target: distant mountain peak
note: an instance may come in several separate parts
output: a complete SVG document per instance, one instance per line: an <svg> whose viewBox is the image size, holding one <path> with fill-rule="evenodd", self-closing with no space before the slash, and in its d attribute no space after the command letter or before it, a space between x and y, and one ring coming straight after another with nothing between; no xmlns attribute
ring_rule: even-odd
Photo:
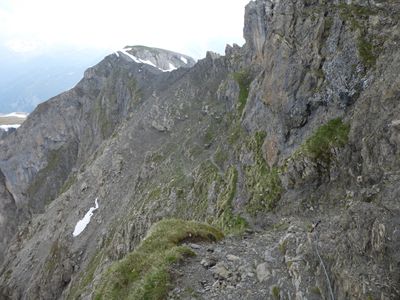
<svg viewBox="0 0 400 300"><path fill-rule="evenodd" d="M169 72L182 67L188 68L193 66L197 62L189 56L179 53L168 50L163 49L144 46L127 46L120 50L115 52L114 54L119 57L122 56L130 59L137 63L141 63L149 65L158 69L164 72Z"/></svg>

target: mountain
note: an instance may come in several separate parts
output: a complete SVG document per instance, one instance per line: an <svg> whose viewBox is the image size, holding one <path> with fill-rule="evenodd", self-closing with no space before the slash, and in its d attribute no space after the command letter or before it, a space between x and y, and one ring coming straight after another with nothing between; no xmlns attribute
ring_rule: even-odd
<svg viewBox="0 0 400 300"><path fill-rule="evenodd" d="M4 48L0 48L0 62L2 66L0 73L0 112L7 113L15 111L23 111L30 112L40 103L51 97L56 95L71 88L82 78L84 70L100 61L106 54L105 50L81 49L83 50L69 49L54 49L37 54L28 55L28 54L12 52Z"/></svg>
<svg viewBox="0 0 400 300"><path fill-rule="evenodd" d="M0 129L4 129L7 130L7 126L17 128L24 122L28 115L27 113L17 112L12 112L14 113L4 114L0 114Z"/></svg>
<svg viewBox="0 0 400 300"><path fill-rule="evenodd" d="M11 133L23 123L27 117L28 114L19 112L12 112L14 113L4 114L0 114L0 138L2 138Z"/></svg>
<svg viewBox="0 0 400 300"><path fill-rule="evenodd" d="M0 298L11 299L394 299L400 298L399 175L400 51L399 4L393 1L356 1L254 0L246 6L244 28L245 46L227 46L224 57L209 51L206 57L194 64L188 57L160 49L129 47L105 57L103 61L85 71L84 77L74 88L40 104L17 130L0 141L0 221L2 264L0 272ZM174 70L179 61L186 65Z"/></svg>
<svg viewBox="0 0 400 300"><path fill-rule="evenodd" d="M195 64L195 60L187 55L181 54L175 52L162 49L155 48L143 46L135 46L131 47L127 46L120 51L115 52L115 55L125 55L129 57L134 61L138 63L142 63L150 65L157 68L162 71L165 72L176 70L177 68L184 67L186 68L191 67Z"/></svg>

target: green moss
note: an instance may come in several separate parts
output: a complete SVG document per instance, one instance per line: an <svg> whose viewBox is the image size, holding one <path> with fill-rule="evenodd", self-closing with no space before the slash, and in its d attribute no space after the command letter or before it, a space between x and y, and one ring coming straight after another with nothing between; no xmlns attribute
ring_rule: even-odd
<svg viewBox="0 0 400 300"><path fill-rule="evenodd" d="M278 245L278 248L281 254L284 255L285 255L285 254L287 250L287 242L286 240L284 241Z"/></svg>
<svg viewBox="0 0 400 300"><path fill-rule="evenodd" d="M76 176L74 175L70 175L72 176L69 176L67 180L64 183L59 192L59 194L61 194L69 190L69 189L76 181Z"/></svg>
<svg viewBox="0 0 400 300"><path fill-rule="evenodd" d="M247 71L241 71L233 74L233 77L238 84L239 86L239 96L237 105L237 109L239 116L241 116L245 107L248 98L250 86L252 79L249 72Z"/></svg>
<svg viewBox="0 0 400 300"><path fill-rule="evenodd" d="M154 210L157 207L164 210L166 204L172 209L170 211L173 216L186 219L202 221L209 220L211 216L209 210L215 203L215 197L210 197L210 190L217 195L222 183L222 175L217 165L211 160L205 160L189 171L183 168L183 157L178 152L179 158L169 156L165 163L160 168L156 174L145 181L142 181L138 188L139 192L135 194L131 201L140 202L143 209L150 209ZM140 198L138 201L138 194Z"/></svg>
<svg viewBox="0 0 400 300"><path fill-rule="evenodd" d="M190 157L190 159L195 159L199 157L203 152L204 151L204 147L202 147L197 144L191 144L191 146L189 146L188 153Z"/></svg>
<svg viewBox="0 0 400 300"><path fill-rule="evenodd" d="M174 219L167 220L163 220L152 226L146 237L140 244L135 251L129 254L124 258L111 266L102 277L95 291L95 299L164 299L170 287L170 280L169 267L175 262L182 260L186 256L194 255L192 251L186 247L179 245L186 240L198 240L217 241L223 237L222 233L213 227L204 224Z"/></svg>
<svg viewBox="0 0 400 300"><path fill-rule="evenodd" d="M312 287L310 291L314 294L320 296L322 295L319 287L315 286L316 287Z"/></svg>
<svg viewBox="0 0 400 300"><path fill-rule="evenodd" d="M209 198L209 191L212 189L218 190L222 179L217 166L210 160L206 160L196 167L192 173L187 175L183 173L180 175L173 178L168 185L167 194L175 193L175 199L174 201L175 211L174 215L182 218L202 221L207 220L210 216L207 211L208 207L212 205Z"/></svg>
<svg viewBox="0 0 400 300"><path fill-rule="evenodd" d="M368 39L364 36L362 35L358 37L357 42L357 47L359 55L364 66L368 67L372 67L375 65L377 58L375 54L374 55L375 52L373 44L367 40Z"/></svg>
<svg viewBox="0 0 400 300"><path fill-rule="evenodd" d="M334 148L342 147L347 144L350 127L348 124L343 123L341 119L337 118L332 120L318 128L315 132L305 143L303 149L305 154L315 160L318 160L330 164L333 157L332 150Z"/></svg>
<svg viewBox="0 0 400 300"><path fill-rule="evenodd" d="M101 261L103 252L97 252L91 259L83 274L84 276L80 278L80 280L73 285L70 290L70 292L67 298L68 299L79 299L81 294L83 294L86 288L93 282L94 276L96 270L99 266Z"/></svg>
<svg viewBox="0 0 400 300"><path fill-rule="evenodd" d="M10 269L8 270L4 273L5 279L6 281L10 279L12 274L12 270Z"/></svg>
<svg viewBox="0 0 400 300"><path fill-rule="evenodd" d="M163 192L163 189L159 186L155 187L152 187L154 188L150 189L147 195L145 202L148 203L152 203L157 201L160 200L161 196Z"/></svg>
<svg viewBox="0 0 400 300"><path fill-rule="evenodd" d="M313 73L316 78L324 80L325 78L325 74L322 68L318 68L320 69L315 69L314 68ZM314 90L317 91L318 91L318 87L315 87Z"/></svg>
<svg viewBox="0 0 400 300"><path fill-rule="evenodd" d="M182 293L182 298L186 299L187 298L191 299L193 299L191 300L200 298L200 296L192 287L188 287L184 289Z"/></svg>
<svg viewBox="0 0 400 300"><path fill-rule="evenodd" d="M212 126L208 127L203 137L203 142L206 146L207 145L211 144L214 139L215 135L215 130Z"/></svg>
<svg viewBox="0 0 400 300"><path fill-rule="evenodd" d="M154 152L147 156L146 157L146 163L153 163L158 164L164 161L164 157L161 153L157 152Z"/></svg>
<svg viewBox="0 0 400 300"><path fill-rule="evenodd" d="M196 171L194 175L195 179L193 183L192 190L195 201L195 203L188 203L189 206L185 208L191 212L191 218L200 220L204 220L207 218L208 198L208 194L210 189L213 182L220 183L222 179L218 172L218 168L209 160L207 160L200 165ZM182 201L187 203L186 198Z"/></svg>
<svg viewBox="0 0 400 300"><path fill-rule="evenodd" d="M353 31L354 30L360 29L361 26L358 21L356 16L353 14L353 10L352 9L353 5L348 5L345 3L340 3L338 6L340 17L344 20L351 23L350 24Z"/></svg>
<svg viewBox="0 0 400 300"><path fill-rule="evenodd" d="M277 205L280 199L282 192L282 187L280 179L278 174L278 169L273 168L269 170L268 168L262 165L256 165L254 166L250 166L245 168L246 176L246 184L247 188L250 193L250 199L246 207L248 212L254 215L260 212L265 212L273 210Z"/></svg>
<svg viewBox="0 0 400 300"><path fill-rule="evenodd" d="M326 16L324 19L324 30L322 34L322 40L326 40L329 36L331 29L333 25L333 21L334 21L333 17L329 16Z"/></svg>
<svg viewBox="0 0 400 300"><path fill-rule="evenodd" d="M372 15L377 15L378 11L366 6L362 6L353 4L340 3L337 7L337 8L342 19L346 21L350 22L351 25L353 30L362 29L362 21Z"/></svg>
<svg viewBox="0 0 400 300"><path fill-rule="evenodd" d="M245 173L245 182L247 190L250 194L250 198L246 206L248 212L254 215L260 212L265 212L274 209L279 201L283 190L279 175L277 168L270 168L263 157L262 146L266 135L265 132L256 132L253 137L250 138L247 143L247 148L253 152L254 164L244 167Z"/></svg>
<svg viewBox="0 0 400 300"><path fill-rule="evenodd" d="M62 148L58 149L60 150L56 150L50 151L48 161L46 167L39 171L35 177L31 184L27 190L28 195L35 195L44 184L46 181L49 175L53 173L53 172L59 165L61 161L61 154ZM48 203L48 200L44 201Z"/></svg>
<svg viewBox="0 0 400 300"><path fill-rule="evenodd" d="M232 127L231 125L228 132L228 136L227 140L230 145L233 145L238 143L244 136L244 130L241 125L240 122L235 122L237 123L232 123Z"/></svg>
<svg viewBox="0 0 400 300"><path fill-rule="evenodd" d="M216 164L220 167L223 167L224 163L228 160L228 154L226 150L225 152L222 148L218 148L214 155L214 160Z"/></svg>
<svg viewBox="0 0 400 300"><path fill-rule="evenodd" d="M59 245L59 241L57 240L55 241L54 241L50 249L50 253L49 253L47 261L46 260L45 265L44 267L45 271L51 274L53 273L56 267L57 263L58 262L59 262L61 254L61 248Z"/></svg>
<svg viewBox="0 0 400 300"><path fill-rule="evenodd" d="M280 298L280 288L277 286L273 286L272 289L272 295L274 299L279 300Z"/></svg>
<svg viewBox="0 0 400 300"><path fill-rule="evenodd" d="M37 173L33 180L30 184L26 192L31 199L35 199L31 204L41 209L45 205L51 202L58 194L69 173L69 169L74 163L76 152L76 148L72 145L66 145L58 149L52 150L48 153L47 165Z"/></svg>
<svg viewBox="0 0 400 300"><path fill-rule="evenodd" d="M357 39L357 44L356 44L359 56L362 62L365 67L372 67L375 65L377 58L377 50L372 42L372 39L367 37L366 27L364 19L366 21L370 15L376 15L378 11L366 6L354 5L349 5L341 2L338 6L341 18L350 23L352 30L359 32L359 36Z"/></svg>
<svg viewBox="0 0 400 300"><path fill-rule="evenodd" d="M95 255L92 258L86 270L85 271L85 275L82 280L81 282L81 286L82 288L87 286L93 281L94 275L95 272L100 263L102 255L102 253L100 252Z"/></svg>
<svg viewBox="0 0 400 300"><path fill-rule="evenodd" d="M293 261L287 261L286 265L289 270L292 266L293 264Z"/></svg>
<svg viewBox="0 0 400 300"><path fill-rule="evenodd" d="M227 171L224 179L225 187L219 195L217 201L217 218L215 224L225 232L225 233L238 234L242 233L247 227L247 223L245 219L233 213L233 206L232 202L235 196L237 187L238 173L236 167L230 167Z"/></svg>
<svg viewBox="0 0 400 300"><path fill-rule="evenodd" d="M201 195L208 192L208 185L213 181L218 179L219 178L218 169L216 165L209 160L205 160L207 161L202 162L195 171L194 175L196 179L194 183L194 191L197 196Z"/></svg>
<svg viewBox="0 0 400 300"><path fill-rule="evenodd" d="M277 223L272 226L273 230L278 231L286 231L289 227L291 225L287 222L283 220L278 223Z"/></svg>
<svg viewBox="0 0 400 300"><path fill-rule="evenodd" d="M377 14L377 10L373 9L369 6L364 6L353 4L340 3L338 6L341 11L347 15L359 18L366 17Z"/></svg>
<svg viewBox="0 0 400 300"><path fill-rule="evenodd" d="M104 139L110 136L112 132L113 128L113 124L112 123L107 116L105 110L101 110L101 113L99 117L100 128L102 136Z"/></svg>

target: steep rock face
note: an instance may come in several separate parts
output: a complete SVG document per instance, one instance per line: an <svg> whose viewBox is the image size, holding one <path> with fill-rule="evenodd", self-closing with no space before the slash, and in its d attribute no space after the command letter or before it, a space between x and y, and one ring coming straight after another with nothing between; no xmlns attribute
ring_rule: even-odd
<svg viewBox="0 0 400 300"><path fill-rule="evenodd" d="M397 45L399 41L399 6L395 3L355 3L310 1L254 1L247 6L246 15L252 25L245 27L247 57L266 68L253 82L244 117L244 125L251 130L266 130L267 136L264 142L264 155L270 166L280 168L280 176L286 192L282 195L279 210L286 215L301 214L313 220L320 219L329 225L323 229L326 234L323 240L325 256L333 260L331 272L333 291L337 298L383 297L388 299L398 297L399 289L395 266L400 257L395 253L398 245L394 240L397 233L399 204L396 199L399 191L395 179L398 168L398 144L395 115L399 107L391 101L399 100L399 54ZM345 148L338 143L340 126L325 127L316 135L318 126L340 116L351 128ZM337 130L337 134L332 135L330 140L326 135ZM361 267L366 261L371 265L367 268ZM360 286L364 278L375 278L367 280Z"/></svg>
<svg viewBox="0 0 400 300"><path fill-rule="evenodd" d="M393 172L398 169L397 141L395 115L398 108L392 101L399 98L399 81L395 70L399 70L399 54L397 45L399 40L398 4L361 3L347 4L342 2L317 5L318 1L256 1L248 5L246 14L256 25L257 31L248 30L246 46L254 61L265 66L266 70L257 80L254 94L250 93L249 103L244 122L248 129L268 119L267 136L264 144L266 159L271 166L283 167L281 178L287 191L281 199L281 211L288 215L298 212L311 219L320 218L329 225L324 239L326 256L333 260L331 278L337 298L362 298L367 296L389 298L399 296L395 263L400 259L396 253L397 243L393 243L399 225L397 191ZM327 142L332 145L326 154L320 153L325 146L322 136L314 135L317 127L336 117L341 117L351 126L348 144L344 149L333 141ZM375 278L360 288L356 273L363 278ZM370 269L360 267L367 262L376 266ZM332 215L336 216L333 222L327 221ZM259 37L261 31L266 32L266 36ZM325 128L325 134L335 128ZM311 136L310 144L303 143Z"/></svg>
<svg viewBox="0 0 400 300"><path fill-rule="evenodd" d="M34 216L9 245L0 277L0 295L13 299L91 298L102 283L108 267L134 250L151 224L168 216L205 221L230 233L242 232L247 225L263 232L245 242L241 239L229 239L221 244L221 251L239 251L243 244L256 251L241 265L227 263L218 278L220 289L204 295L203 299L245 297L240 285L229 285L242 278L247 289L255 288L254 298L276 297L306 299L366 299L371 298L394 299L399 297L399 175L398 147L399 81L399 4L392 2L370 2L258 0L250 2L246 9L244 47L227 47L225 57L211 53L191 68L165 72L122 53L109 56L102 63L86 72L85 79L72 90L39 108L16 134L5 139L2 145L6 154L0 165L15 203L39 203L45 193L54 193L53 200L40 215ZM47 176L41 177L37 171L30 174L21 168L30 161L47 165L52 155L50 150L62 148L62 158ZM96 197L100 204L86 230L76 238L72 236L73 228L93 204ZM67 116L61 128L43 121L53 118L49 108L57 107L63 117L74 103L80 108ZM42 135L50 140L45 149L34 153L16 151L15 142L33 148L43 145L31 138ZM46 178L36 194L23 195L37 178ZM64 188L54 194L55 181Z"/></svg>
<svg viewBox="0 0 400 300"><path fill-rule="evenodd" d="M15 233L20 220L23 216L22 212L18 210L14 199L12 195L8 190L5 181L4 175L0 172L0 196L2 200L0 203L0 230L1 234L0 245L0 253L5 253L6 247L8 246L9 240ZM3 261L3 254L0 258L0 265Z"/></svg>

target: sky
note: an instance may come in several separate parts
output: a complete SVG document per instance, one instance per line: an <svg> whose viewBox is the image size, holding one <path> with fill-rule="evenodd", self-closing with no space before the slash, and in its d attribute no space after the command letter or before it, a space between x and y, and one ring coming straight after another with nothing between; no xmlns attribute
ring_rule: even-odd
<svg viewBox="0 0 400 300"><path fill-rule="evenodd" d="M226 44L236 43L242 46L244 7L250 0L116 0L0 0L0 44L15 52L22 53L38 53L61 47L106 49L112 51L118 50L127 45L144 45L168 49L190 55L195 58L200 58L205 56L207 50L223 53Z"/></svg>

